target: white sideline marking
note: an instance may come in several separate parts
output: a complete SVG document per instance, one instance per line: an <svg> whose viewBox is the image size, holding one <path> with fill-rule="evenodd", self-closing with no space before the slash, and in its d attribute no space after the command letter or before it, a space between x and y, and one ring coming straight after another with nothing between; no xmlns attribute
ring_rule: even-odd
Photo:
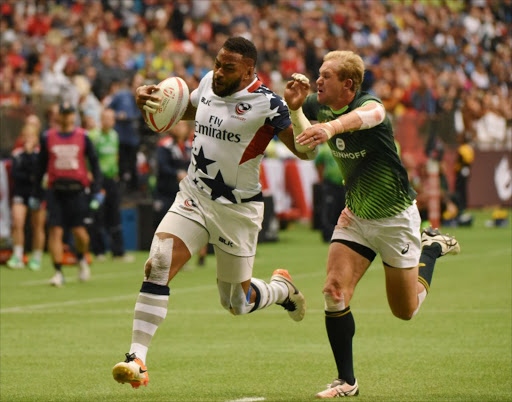
<svg viewBox="0 0 512 402"><path fill-rule="evenodd" d="M112 315L129 314L133 313L133 309L104 309L80 311L78 310L67 310L59 303L60 308L44 309L46 306L27 308L30 306L22 307L13 307L0 310L0 313L35 314L71 314L75 316L80 315ZM500 308L492 308L488 309L448 309L438 310L434 309L427 311L423 311L422 314L463 314L465 315L469 313L478 314L510 314L510 309ZM218 309L199 310L195 309L168 308L168 316L189 316L193 315L198 316L212 316L216 315L229 317L229 313L219 306ZM385 314L390 313L390 309L357 309L357 314ZM284 310L278 309L265 309L265 315L282 315ZM321 309L307 309L308 315L315 315L322 316L325 310ZM136 297L132 295L130 296L135 302Z"/></svg>
<svg viewBox="0 0 512 402"><path fill-rule="evenodd" d="M107 279L115 279L121 277L125 278L128 276L135 276L135 275L139 276L142 280L144 275L142 271L130 271L117 273L99 274L95 273L93 268L91 276L92 275L91 280L102 279L100 280ZM49 279L42 279L38 280L32 280L21 282L20 285L25 286L35 286L49 284ZM74 277L65 276L65 283L78 282L78 278Z"/></svg>
<svg viewBox="0 0 512 402"><path fill-rule="evenodd" d="M0 314L5 313L28 312L29 310L51 308L76 305L79 304L89 304L107 302L118 301L130 299L136 300L137 293L134 292L126 295L80 300L72 300L60 302L38 304L23 306L15 306L0 309ZM216 285L207 285L188 288L179 288L171 290L173 294L216 289ZM322 271L313 272L294 275L294 277L299 278L311 277L325 275L322 269ZM28 281L32 283L41 282L44 284L48 284L48 280L43 281ZM104 274L102 277L112 276L112 274Z"/></svg>
<svg viewBox="0 0 512 402"><path fill-rule="evenodd" d="M232 400L224 401L227 402L251 402L262 401L267 400L263 397L244 397L244 398Z"/></svg>
<svg viewBox="0 0 512 402"><path fill-rule="evenodd" d="M114 273L103 273L96 274L92 269L91 280L92 281L107 279L115 279L121 277L134 276L138 276L143 280L143 271L137 271ZM38 280L32 280L21 282L20 285L25 286L32 286L45 285L49 284L49 279L40 279ZM298 274L291 276L294 278L300 278L316 276L325 275L324 269L320 271L308 273ZM65 282L67 283L78 282L78 278L65 276Z"/></svg>
<svg viewBox="0 0 512 402"><path fill-rule="evenodd" d="M0 314L2 313L23 312L27 310L37 309L41 309L85 304L92 304L97 303L117 301L131 299L136 300L138 293L134 292L133 293L126 295L79 300L72 300L50 303L46 303L22 306L17 306L0 309ZM175 289L172 293L184 293L198 291L210 290L217 286L209 285L207 286L201 286L189 288Z"/></svg>
<svg viewBox="0 0 512 402"><path fill-rule="evenodd" d="M91 281L107 279L113 279L118 278L121 274L123 277L130 276L139 276L142 281L143 275L143 270L124 271L119 273L96 273L93 268ZM448 263L452 258L456 258L456 262L461 261L472 260L480 254L463 251L463 255L453 256L444 256L438 263L443 264ZM293 274L292 270L292 278L297 279L321 276L325 276L325 264L324 264L314 268L318 270L312 272L299 274ZM20 285L25 286L32 286L45 285L49 284L49 279L45 279L43 280L32 280L21 282ZM493 250L487 253L486 256L498 256L511 253L509 249L500 249L498 250ZM382 269L382 263L374 263L369 267L368 271L374 271L378 269ZM77 277L66 277L66 282L78 282ZM192 274L195 271L191 271Z"/></svg>
<svg viewBox="0 0 512 402"><path fill-rule="evenodd" d="M69 306L80 304L90 304L126 300L133 299L135 302L137 293L134 292L126 295L80 300L74 300L59 302L38 304L23 306L16 306L4 308L0 308L0 314L5 313L19 313L30 312L31 310ZM215 289L216 285L206 285L196 287L172 289L172 293L183 293ZM324 269L319 269L312 272L297 274L292 273L292 277L296 279L316 277L326 275ZM470 311L476 313L493 313L510 312L506 309L476 309ZM473 259L476 254L469 253L455 257L457 261ZM96 278L115 278L119 275L112 273L100 274L93 276L93 280ZM48 284L48 280L38 281L33 280L21 283L26 285L39 283ZM509 250L494 250L489 255L500 255L505 253L509 253ZM437 313L457 313L463 311L455 310L433 310ZM378 269L382 269L382 264L372 264L367 271L372 271ZM377 312L384 312L389 310L362 310L358 312L368 313ZM308 311L313 312L310 308Z"/></svg>

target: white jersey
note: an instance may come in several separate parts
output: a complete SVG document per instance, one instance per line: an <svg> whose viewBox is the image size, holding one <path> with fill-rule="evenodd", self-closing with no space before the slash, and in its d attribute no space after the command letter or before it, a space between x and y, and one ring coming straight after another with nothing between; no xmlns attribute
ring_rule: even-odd
<svg viewBox="0 0 512 402"><path fill-rule="evenodd" d="M192 92L190 98L192 105L198 109L195 118L195 132L191 162L189 166L187 180L210 196L212 200L222 203L238 203L253 200L261 200L260 166L264 151L274 136L291 125L287 104L277 95L262 84L257 78L247 87L229 96L221 97L215 95L212 89L213 70L200 81L199 87Z"/></svg>

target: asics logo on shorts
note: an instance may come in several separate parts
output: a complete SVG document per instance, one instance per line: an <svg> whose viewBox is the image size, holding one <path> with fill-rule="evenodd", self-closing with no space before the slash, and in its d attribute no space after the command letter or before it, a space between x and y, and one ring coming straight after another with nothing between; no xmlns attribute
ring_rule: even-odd
<svg viewBox="0 0 512 402"><path fill-rule="evenodd" d="M404 255L409 251L409 247L410 245L408 242L405 247L402 249L401 254Z"/></svg>

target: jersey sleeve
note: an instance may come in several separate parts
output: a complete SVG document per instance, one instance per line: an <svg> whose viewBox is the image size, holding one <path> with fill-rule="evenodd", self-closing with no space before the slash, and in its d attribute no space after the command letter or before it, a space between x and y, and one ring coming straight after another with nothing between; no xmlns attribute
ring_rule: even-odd
<svg viewBox="0 0 512 402"><path fill-rule="evenodd" d="M357 108L361 107L368 103L372 101L382 104L382 101L378 98L367 93L365 93L360 97L358 98L354 104L354 109Z"/></svg>
<svg viewBox="0 0 512 402"><path fill-rule="evenodd" d="M201 95L204 91L205 87L206 87L211 84L213 77L213 71L210 71L210 72L206 74L200 82L199 86L194 90L192 92L190 95L190 101L193 106L197 108L200 100Z"/></svg>
<svg viewBox="0 0 512 402"><path fill-rule="evenodd" d="M316 94L311 94L307 96L302 106L303 112L307 119L311 121L313 120L314 121L318 120L317 116L318 112L318 107L317 94L315 93Z"/></svg>
<svg viewBox="0 0 512 402"><path fill-rule="evenodd" d="M282 131L286 129L291 125L291 121L289 115L289 111L287 106L285 102L279 96L275 95L270 100L270 115L266 118L266 123L273 127L273 134L276 135Z"/></svg>

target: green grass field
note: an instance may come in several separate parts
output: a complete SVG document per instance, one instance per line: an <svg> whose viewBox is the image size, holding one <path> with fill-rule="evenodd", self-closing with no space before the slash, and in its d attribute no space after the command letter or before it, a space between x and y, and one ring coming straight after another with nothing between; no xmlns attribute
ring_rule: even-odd
<svg viewBox="0 0 512 402"><path fill-rule="evenodd" d="M234 317L220 307L215 282L214 256L208 256L207 267L181 273L171 285L171 296L167 318L157 332L148 354L149 386L138 390L116 383L111 376L112 366L122 359L130 344L133 308L141 281L146 252L137 253L136 264L94 263L92 281L83 284L76 281L77 268L65 266L66 286L57 290L46 284L53 273L47 255L42 272L13 271L1 266L0 347L0 401L236 401L313 401L315 394L337 375L324 327L322 288L328 246L320 242L320 234L297 224L280 233L280 243L259 245L254 275L268 280L276 267L288 268L308 300L308 310L302 323L293 322L282 308L275 306L248 316ZM484 221L490 213L479 212L474 227L453 229L462 246L462 255L443 257L437 264L430 294L419 315L407 322L394 318L387 305L381 262L376 260L359 285L351 304L356 322L355 353L355 371L360 387L359 401L512 401L511 260L512 229L485 228Z"/></svg>

